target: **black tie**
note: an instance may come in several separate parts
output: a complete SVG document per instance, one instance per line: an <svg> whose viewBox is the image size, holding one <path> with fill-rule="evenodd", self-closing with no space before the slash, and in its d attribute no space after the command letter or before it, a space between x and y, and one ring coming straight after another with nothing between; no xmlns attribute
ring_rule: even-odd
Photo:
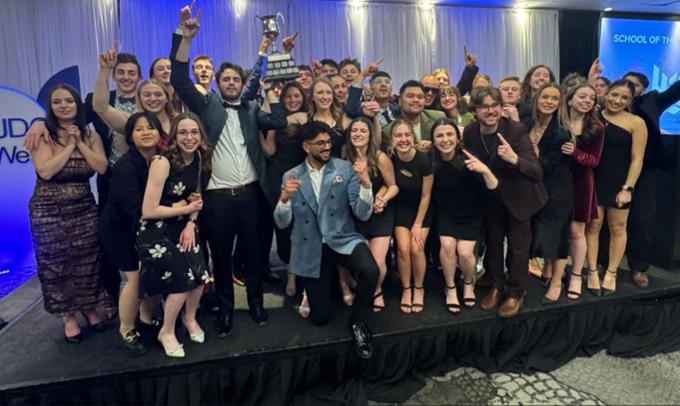
<svg viewBox="0 0 680 406"><path fill-rule="evenodd" d="M230 108L236 110L238 110L241 106L241 104L232 104L227 102L223 102L224 109L225 108Z"/></svg>

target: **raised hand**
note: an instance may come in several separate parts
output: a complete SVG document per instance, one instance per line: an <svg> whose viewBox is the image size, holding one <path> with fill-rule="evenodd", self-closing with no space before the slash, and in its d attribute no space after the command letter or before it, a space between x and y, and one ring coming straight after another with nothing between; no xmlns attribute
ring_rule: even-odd
<svg viewBox="0 0 680 406"><path fill-rule="evenodd" d="M566 142L561 146L561 150L563 154L568 155L573 155L575 151L575 147L573 142L569 141L570 142Z"/></svg>
<svg viewBox="0 0 680 406"><path fill-rule="evenodd" d="M497 152L498 156L506 162L515 165L518 161L518 155L516 154L511 146L504 138L500 133L497 133L500 143L498 147Z"/></svg>
<svg viewBox="0 0 680 406"><path fill-rule="evenodd" d="M299 32L296 32L296 33L290 36L285 37L282 41L282 45L284 50L284 53L291 53L295 46L295 42Z"/></svg>
<svg viewBox="0 0 680 406"><path fill-rule="evenodd" d="M464 45L464 58L466 66L472 66L476 65L477 61L477 56L474 54L468 52L468 49L466 45Z"/></svg>
<svg viewBox="0 0 680 406"><path fill-rule="evenodd" d="M369 187L371 184L370 178L368 172L368 168L367 159L363 151L357 149L357 155L356 160L353 166L354 171L356 172L363 187Z"/></svg>
<svg viewBox="0 0 680 406"><path fill-rule="evenodd" d="M375 115L376 114L380 112L380 106L378 102L372 101L362 102L362 111L365 116L370 117L374 117Z"/></svg>
<svg viewBox="0 0 680 406"><path fill-rule="evenodd" d="M302 184L301 180L291 176L290 175L284 184L284 189L280 197L280 201L284 203L288 202L288 201L299 189Z"/></svg>
<svg viewBox="0 0 680 406"><path fill-rule="evenodd" d="M467 150L463 149L463 153L468 158L463 161L469 171L478 173L482 174L490 171L487 165L482 162L476 157L468 152Z"/></svg>
<svg viewBox="0 0 680 406"><path fill-rule="evenodd" d="M181 9L180 14L180 27L182 31L184 37L190 39L194 37L198 32L200 28L200 23L201 11L199 10L196 15L196 17L193 17L193 9L196 3L196 0L193 0L191 4Z"/></svg>
<svg viewBox="0 0 680 406"><path fill-rule="evenodd" d="M321 75L323 66L320 62L311 58L310 59L310 66L312 70L314 73L314 77L317 77Z"/></svg>
<svg viewBox="0 0 680 406"><path fill-rule="evenodd" d="M268 37L265 35L263 35L260 45L259 49L259 53L266 53L268 48L272 44L272 40Z"/></svg>
<svg viewBox="0 0 680 406"><path fill-rule="evenodd" d="M113 69L117 61L118 47L118 43L114 42L113 46L106 52L99 55L99 63L100 69Z"/></svg>
<svg viewBox="0 0 680 406"><path fill-rule="evenodd" d="M507 118L516 122L519 122L519 114L517 109L516 106L509 104L503 104L501 111L502 116Z"/></svg>
<svg viewBox="0 0 680 406"><path fill-rule="evenodd" d="M379 66L382 62L384 58L380 58L380 59L375 61L371 63L365 68L363 72L364 76L371 76L379 71Z"/></svg>

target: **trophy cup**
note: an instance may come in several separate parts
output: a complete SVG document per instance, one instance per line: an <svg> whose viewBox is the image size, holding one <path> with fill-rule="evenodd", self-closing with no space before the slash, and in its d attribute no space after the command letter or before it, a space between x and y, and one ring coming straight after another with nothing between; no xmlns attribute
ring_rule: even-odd
<svg viewBox="0 0 680 406"><path fill-rule="evenodd" d="M283 54L276 51L276 40L280 32L279 21L285 23L282 13L277 13L276 15L256 16L263 24L263 34L269 38L272 42L273 50L272 54L268 58L266 69L266 76L263 80L267 82L292 80L299 76L299 71L295 62L290 54Z"/></svg>

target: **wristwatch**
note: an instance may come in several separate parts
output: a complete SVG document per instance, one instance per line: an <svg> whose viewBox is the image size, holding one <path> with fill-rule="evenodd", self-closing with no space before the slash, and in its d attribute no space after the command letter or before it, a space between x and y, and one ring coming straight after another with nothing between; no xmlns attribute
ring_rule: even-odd
<svg viewBox="0 0 680 406"><path fill-rule="evenodd" d="M632 186L624 185L622 188L622 190L628 191L632 193L634 191L634 187Z"/></svg>

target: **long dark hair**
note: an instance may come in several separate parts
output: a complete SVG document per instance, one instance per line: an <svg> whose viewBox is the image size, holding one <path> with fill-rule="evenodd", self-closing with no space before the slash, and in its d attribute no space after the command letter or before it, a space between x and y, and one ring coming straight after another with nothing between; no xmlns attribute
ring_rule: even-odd
<svg viewBox="0 0 680 406"><path fill-rule="evenodd" d="M586 142L593 136L602 131L601 130L602 124L597 110L597 93L594 87L587 83L583 83L569 89L565 94L559 112L561 126L567 130L568 130L572 137L572 141L577 145L582 142ZM569 103L574 97L577 92L583 88L590 88L596 96L592 109L584 115L582 131L578 139L575 134L572 134L570 125L571 119L571 113Z"/></svg>
<svg viewBox="0 0 680 406"><path fill-rule="evenodd" d="M459 129L456 123L453 119L446 117L435 120L431 129L431 139L434 144L435 138L434 134L438 127L447 125L453 127L456 134L457 141L458 141L454 150L454 156L450 164L459 171L462 171L465 167L465 157L463 151L462 152L463 146L462 137ZM443 160L441 153L435 145L433 145L431 149L432 166L434 170L443 165L446 161Z"/></svg>
<svg viewBox="0 0 680 406"><path fill-rule="evenodd" d="M521 84L521 101L525 103L532 103L532 90L530 86L531 77L536 70L540 68L545 68L549 73L549 82L555 82L555 77L553 71L546 65L536 65L529 69L526 74Z"/></svg>
<svg viewBox="0 0 680 406"><path fill-rule="evenodd" d="M149 112L144 111L140 112L137 112L131 115L128 119L125 126L125 139L127 143L130 148L135 148L135 146L132 137L137 121L141 118L145 118L149 124L151 128L159 131L159 136L162 131L162 126L156 115Z"/></svg>
<svg viewBox="0 0 680 406"><path fill-rule="evenodd" d="M55 91L62 89L67 91L74 98L76 106L76 114L74 118L74 123L78 128L80 132L80 137L83 142L88 141L89 144L90 132L87 126L88 122L87 123L85 108L80 95L76 89L66 84L58 84L49 91L48 101L49 105L47 109L47 113L45 121L46 128L48 129L50 137L54 143L63 146L63 145L59 139L58 133L59 129L64 129L59 123L58 119L54 113L52 106L52 97Z"/></svg>
<svg viewBox="0 0 680 406"><path fill-rule="evenodd" d="M307 97L303 88L298 82L294 81L289 81L282 87L280 100L283 104L283 100L286 94L291 88L294 88L301 92L302 98L302 104L300 110L296 111L297 112L287 113L290 114L300 112L308 112L309 107Z"/></svg>
<svg viewBox="0 0 680 406"><path fill-rule="evenodd" d="M201 161L201 169L205 171L210 170L211 158L207 142L207 133L201 121L197 115L191 112L184 112L177 116L169 134L169 143L167 148L162 154L169 160L171 167L171 173L175 173L181 171L185 166L184 160L182 159L181 152L177 143L177 132L180 122L186 119L190 119L197 123L201 134L201 138L198 149L195 152Z"/></svg>
<svg viewBox="0 0 680 406"><path fill-rule="evenodd" d="M563 91L561 87L557 84L553 82L549 82L541 86L536 92L536 94L532 101L532 116L534 123L538 122L539 113L538 104L539 95L548 88L552 88L557 89L560 93L560 103L558 107L558 112L560 107L563 103Z"/></svg>
<svg viewBox="0 0 680 406"><path fill-rule="evenodd" d="M374 132L374 124L367 118L362 116L352 120L346 131L346 137L347 141L343 147L342 155L345 160L354 163L357 157L356 150L351 143L351 131L354 125L359 122L366 124L369 130L369 140L367 154L367 164L370 178L375 178L380 172L379 166L378 164L381 151Z"/></svg>

